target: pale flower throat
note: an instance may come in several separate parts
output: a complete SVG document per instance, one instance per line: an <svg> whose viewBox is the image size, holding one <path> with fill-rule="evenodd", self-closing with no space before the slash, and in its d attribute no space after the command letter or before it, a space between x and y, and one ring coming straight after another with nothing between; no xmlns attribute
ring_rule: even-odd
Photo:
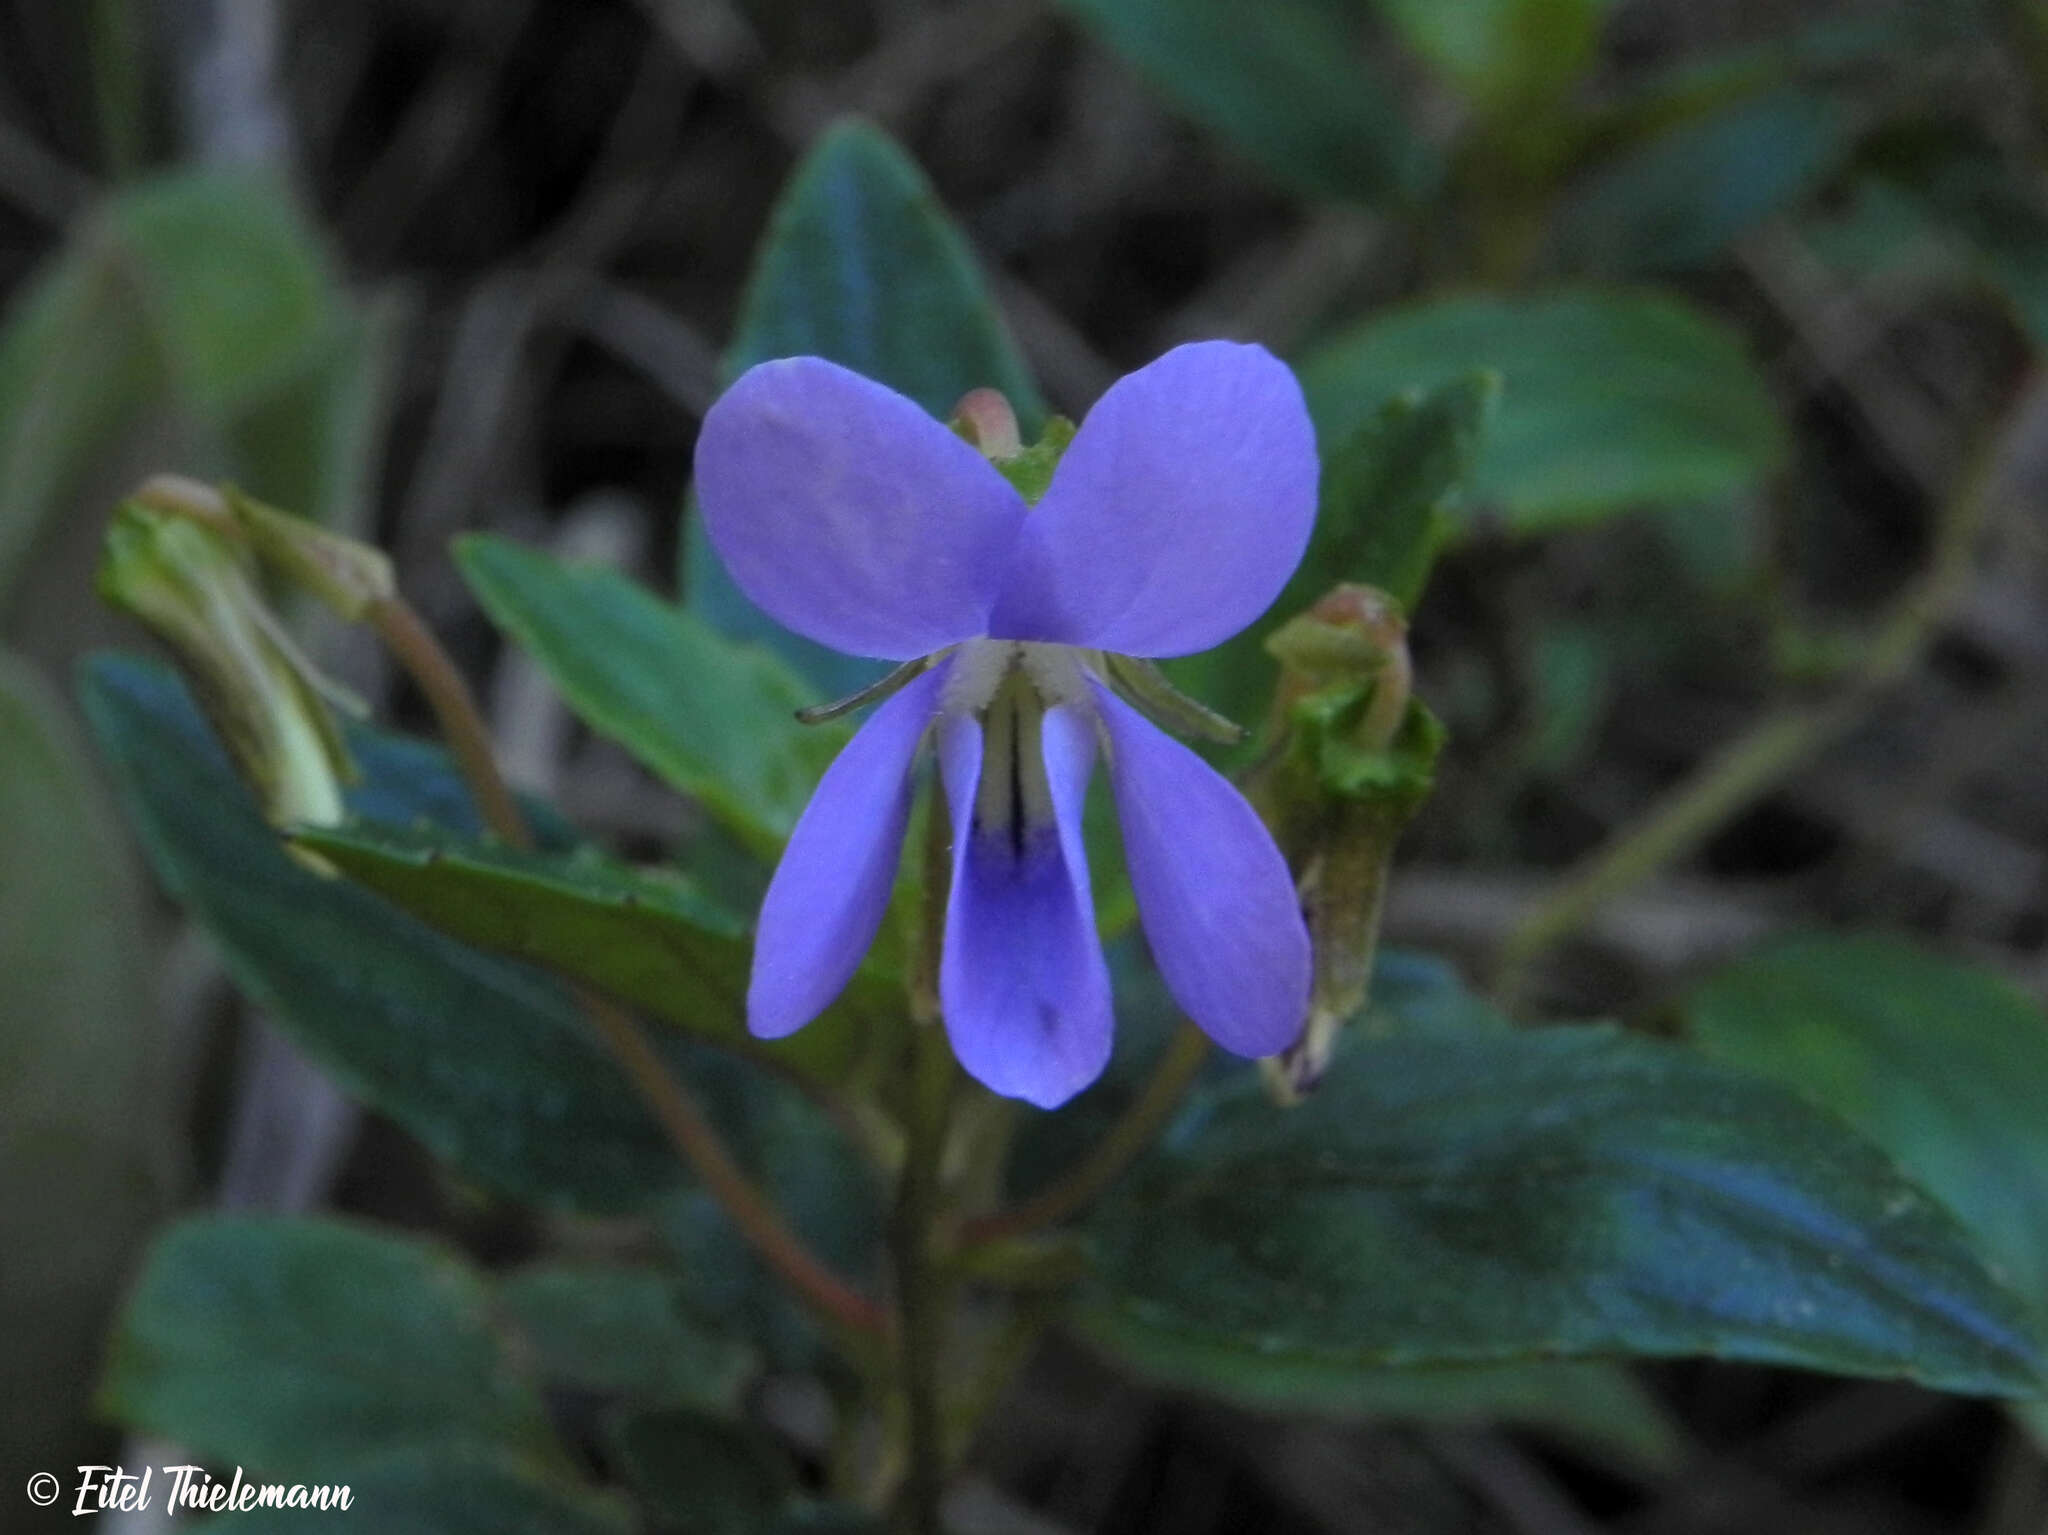
<svg viewBox="0 0 2048 1535"><path fill-rule="evenodd" d="M1055 810L1043 756L1043 719L1048 708L1070 704L1092 713L1092 701L1081 664L1086 652L1064 645L984 639L966 641L956 652L940 705L944 714L976 716L983 726L982 762L973 815L975 835L1006 846L1013 857L1022 858L1031 839L1056 831Z"/></svg>

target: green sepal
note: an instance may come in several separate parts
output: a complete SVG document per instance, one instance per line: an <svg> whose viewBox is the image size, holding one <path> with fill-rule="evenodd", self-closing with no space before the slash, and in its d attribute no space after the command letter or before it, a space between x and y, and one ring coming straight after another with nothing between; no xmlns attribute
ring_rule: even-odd
<svg viewBox="0 0 2048 1535"><path fill-rule="evenodd" d="M1035 505L1047 491L1060 460L1075 435L1076 426L1064 416L1048 416L1039 440L1007 459L993 460L994 466L1029 505Z"/></svg>

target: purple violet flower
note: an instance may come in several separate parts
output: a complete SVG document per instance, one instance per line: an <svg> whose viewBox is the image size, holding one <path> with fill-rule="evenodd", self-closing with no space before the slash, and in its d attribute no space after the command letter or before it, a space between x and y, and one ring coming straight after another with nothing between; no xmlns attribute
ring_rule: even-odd
<svg viewBox="0 0 2048 1535"><path fill-rule="evenodd" d="M1310 947L1286 863L1244 798L1191 750L1168 737L1107 686L1104 653L1157 659L1202 651L1234 635L1269 607L1303 554L1315 515L1318 457L1300 391L1290 372L1261 347L1212 341L1179 347L1111 387L1084 420L1035 507L970 443L891 390L818 357L782 359L749 369L707 413L696 452L696 485L708 535L741 590L787 628L848 654L930 664L880 706L829 768L794 830L760 913L747 1011L755 1035L782 1038L816 1017L848 983L877 932L893 889L921 745L931 736L955 835L940 977L940 1005L953 1050L966 1070L996 1092L1052 1108L1095 1080L1109 1060L1113 1023L1108 972L1096 930L1080 822L1097 751L1105 755L1139 913L1159 970L1179 1006L1223 1048L1251 1058L1282 1051L1301 1031L1310 979Z"/></svg>

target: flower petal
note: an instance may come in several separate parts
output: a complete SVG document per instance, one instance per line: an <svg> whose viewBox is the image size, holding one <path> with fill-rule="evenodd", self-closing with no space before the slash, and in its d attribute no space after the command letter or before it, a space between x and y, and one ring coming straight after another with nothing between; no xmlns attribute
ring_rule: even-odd
<svg viewBox="0 0 2048 1535"><path fill-rule="evenodd" d="M760 364L743 375L707 412L696 448L695 485L706 533L742 592L785 627L844 653L899 660L912 659L981 633L1025 507L1017 494L975 449L899 394L822 358L798 357Z"/></svg>
<svg viewBox="0 0 2048 1535"><path fill-rule="evenodd" d="M1113 1023L1109 976L1097 932L1081 834L1081 816L1095 745L1087 720L1069 705L1049 710L1044 719L1042 753L1054 804L1055 829L1040 828L1018 848L1004 835L977 834L972 818L982 765L982 729L971 717L950 717L940 727L939 760L954 825L955 856L940 975L942 1011L954 1052L966 1071L994 1091L1052 1109L1099 1077L1111 1054Z"/></svg>
<svg viewBox="0 0 2048 1535"><path fill-rule="evenodd" d="M1319 468L1313 430L1292 372L1261 347L1206 341L1179 347L1111 387L1094 406L1058 466L1050 488L1025 521L1009 576L996 602L989 632L997 637L1061 642L1149 658L1207 650L1251 623L1273 602L1305 552L1315 515Z"/></svg>
<svg viewBox="0 0 2048 1535"><path fill-rule="evenodd" d="M1166 986L1187 1015L1225 1049L1252 1058L1280 1052L1294 1041L1304 1025L1311 977L1310 944L1286 861L1240 792L1186 747L1168 737L1098 682L1092 685L1109 736L1111 781L1129 869L1147 939Z"/></svg>
<svg viewBox="0 0 2048 1535"><path fill-rule="evenodd" d="M911 770L919 744L937 709L947 669L942 665L911 682L876 711L828 768L795 828L769 886L758 921L748 999L748 1024L757 1037L779 1038L796 1031L825 1010L852 977L873 940L890 900L912 796Z"/></svg>

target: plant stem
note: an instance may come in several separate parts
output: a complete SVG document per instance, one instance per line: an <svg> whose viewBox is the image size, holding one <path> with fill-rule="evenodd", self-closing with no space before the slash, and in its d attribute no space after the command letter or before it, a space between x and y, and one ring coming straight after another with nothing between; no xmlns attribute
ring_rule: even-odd
<svg viewBox="0 0 2048 1535"><path fill-rule="evenodd" d="M1019 1204L963 1223L962 1244L974 1245L1025 1235L1052 1225L1079 1211L1112 1183L1152 1143L1185 1096L1206 1058L1208 1040L1193 1024L1182 1023L1137 1099L1090 1153L1048 1187Z"/></svg>
<svg viewBox="0 0 2048 1535"><path fill-rule="evenodd" d="M1974 553L2010 445L2042 405L2040 380L2030 380L2010 409L1973 445L1956 484L1938 511L1933 550L1922 576L1896 601L1856 667L1834 697L1816 705L1787 707L1771 712L1650 805L1644 815L1562 877L1508 935L1500 948L1495 999L1510 1012L1524 997L1537 959L1580 928L1605 903L1698 848L1718 829L1856 726L1883 691L1911 672L1943 617L1968 586Z"/></svg>
<svg viewBox="0 0 2048 1535"><path fill-rule="evenodd" d="M908 1472L898 1512L912 1535L941 1535L940 1504L946 1473L947 1449L941 1407L939 1378L951 1289L939 1273L932 1248L942 1204L941 1171L953 1084L953 1062L942 1035L934 1025L913 1023L910 1033L910 1070L905 1111L907 1142L891 1230L895 1260L901 1373L907 1410Z"/></svg>
<svg viewBox="0 0 2048 1535"><path fill-rule="evenodd" d="M366 615L370 625L422 692L488 827L508 844L523 849L534 845L529 826L497 767L488 731L468 685L435 636L405 599L395 596L371 604Z"/></svg>
<svg viewBox="0 0 2048 1535"><path fill-rule="evenodd" d="M666 1063L633 1017L608 999L581 987L573 989L583 1010L680 1155L758 1256L825 1321L856 1334L885 1334L890 1324L880 1308L836 1277L810 1252L772 1203L740 1168L699 1103ZM507 843L524 849L534 844L530 828L497 767L483 719L466 682L431 631L404 600L396 597L373 604L368 619L425 697L488 826Z"/></svg>

